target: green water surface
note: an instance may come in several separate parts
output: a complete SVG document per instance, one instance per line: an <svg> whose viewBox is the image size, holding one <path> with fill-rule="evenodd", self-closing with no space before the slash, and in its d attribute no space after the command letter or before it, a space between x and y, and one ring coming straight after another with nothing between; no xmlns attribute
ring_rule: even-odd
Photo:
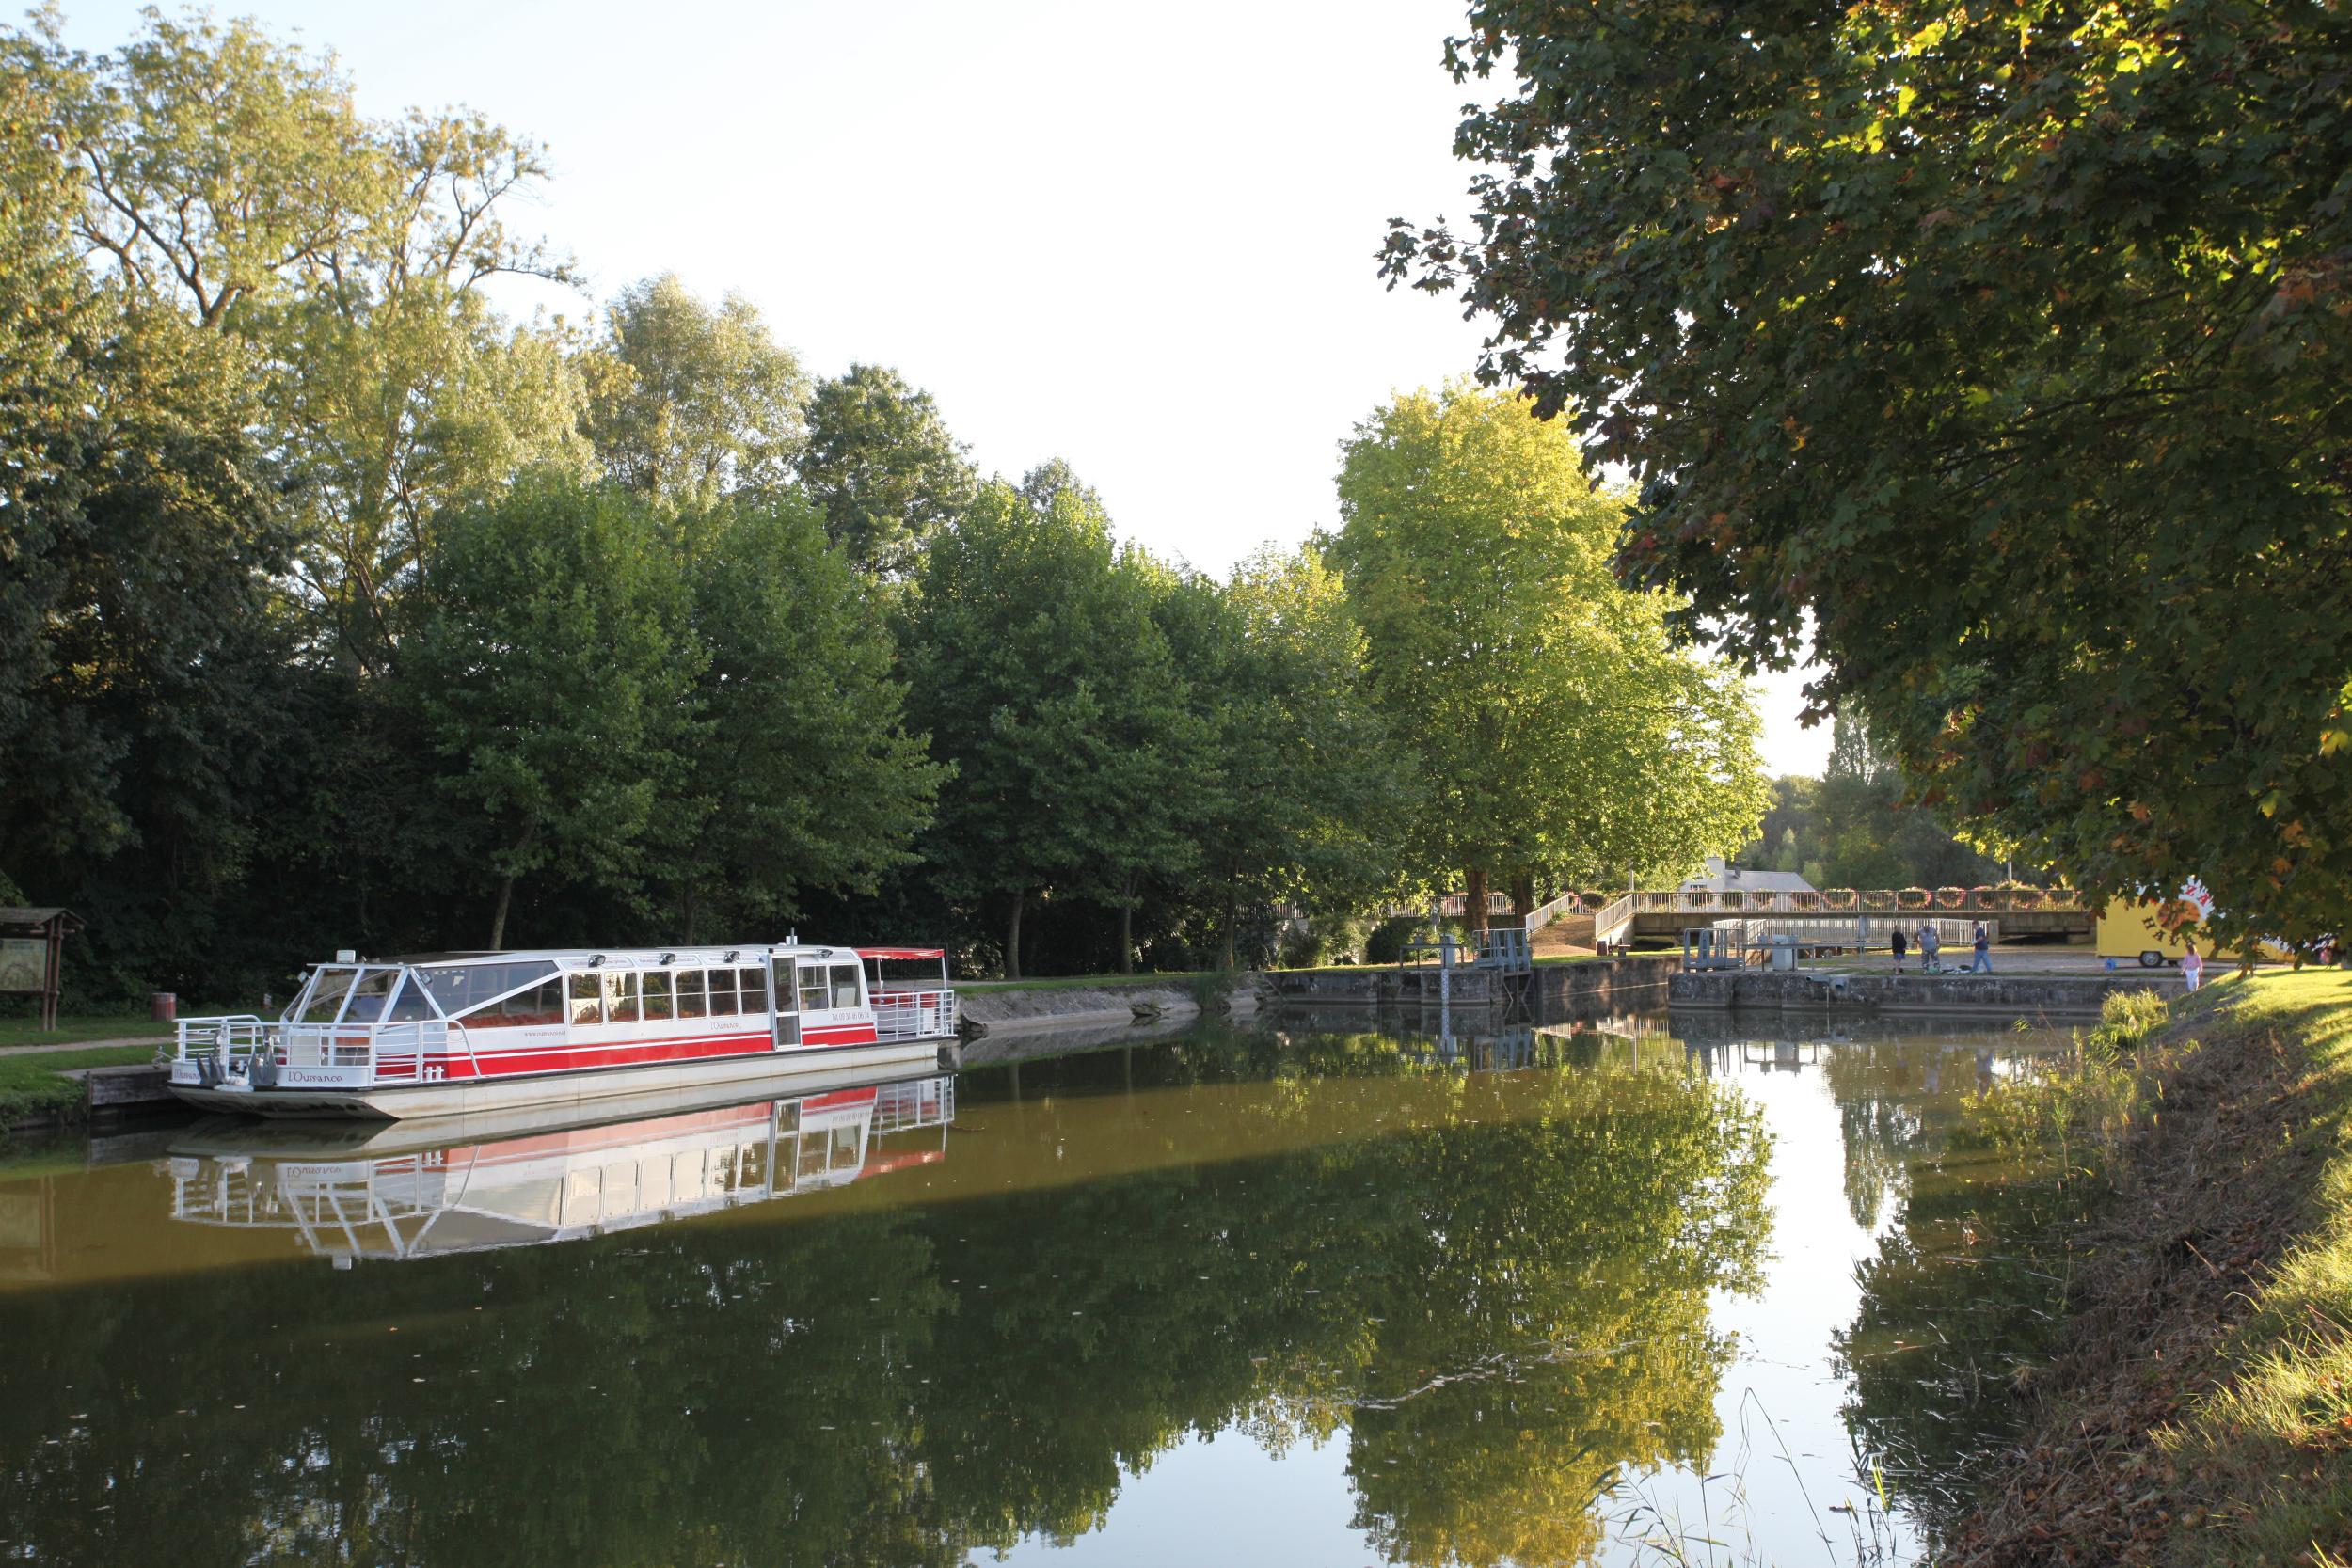
<svg viewBox="0 0 2352 1568"><path fill-rule="evenodd" d="M1495 1564L1908 1561L2011 1417L2005 1380L2039 1348L2064 1269L2041 1241L2079 1197L1953 1138L1961 1101L2057 1037L1979 1022L1875 1033L1771 1014L1771 1026L1660 1018L1449 1034L1359 1016L1196 1035L856 1092L465 1138L275 1130L225 1121L20 1152L0 1166L0 1560L56 1564L773 1565L1027 1563Z"/></svg>

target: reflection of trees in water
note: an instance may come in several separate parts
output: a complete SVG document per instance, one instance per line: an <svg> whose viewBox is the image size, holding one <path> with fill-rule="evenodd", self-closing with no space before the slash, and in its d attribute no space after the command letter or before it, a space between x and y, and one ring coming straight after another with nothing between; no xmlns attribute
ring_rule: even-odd
<svg viewBox="0 0 2352 1568"><path fill-rule="evenodd" d="M1863 1294L1852 1323L1833 1338L1834 1355L1851 1383L1844 1415L1860 1452L1931 1530L1966 1494L1966 1477L1986 1451L2013 1433L2018 1411L2010 1392L2015 1373L2047 1343L2064 1295L2063 1239L2089 1196L2082 1186L2062 1184L2042 1165L2023 1167L1967 1135L1957 1094L1981 1085L1990 1071L1990 1050L1940 1053L1921 1071L1919 1091L1946 1090L1942 1103L1927 1098L1915 1129L1856 1155L1857 1105L1870 1108L1859 1120L1867 1137L1891 1124L1865 1083L1838 1096L1848 1127L1848 1197L1869 1192L1883 1164L1897 1168L1883 1193L1891 1218L1874 1255L1856 1269Z"/></svg>
<svg viewBox="0 0 2352 1568"><path fill-rule="evenodd" d="M0 1363L0 1537L40 1561L951 1563L1029 1533L1090 1529L1138 1468L1189 1433L1239 1429L1277 1447L1349 1427L1358 1524L1392 1560L1419 1563L1571 1562L1595 1540L1588 1501L1623 1465L1698 1461L1712 1449L1713 1397L1729 1347L1710 1329L1707 1293L1754 1287L1764 1240L1764 1139L1747 1108L1721 1086L1662 1075L1435 1073L1369 1037L1296 1042L1284 1055L1342 1075L1309 1084L1295 1073L1231 1105L1284 1152L800 1222L684 1227L336 1274L314 1265L0 1299L8 1343L49 1348ZM949 1160L1011 1171L1086 1136L1162 1135L1088 1085L1100 1064L1033 1073ZM1214 1085L1267 1069L1262 1045L1200 1041L1138 1075ZM1025 1099L1040 1082L1086 1108Z"/></svg>

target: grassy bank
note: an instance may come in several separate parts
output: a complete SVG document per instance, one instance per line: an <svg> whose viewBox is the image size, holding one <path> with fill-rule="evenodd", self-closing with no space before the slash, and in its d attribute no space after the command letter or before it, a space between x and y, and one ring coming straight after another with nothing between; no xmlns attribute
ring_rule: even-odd
<svg viewBox="0 0 2352 1568"><path fill-rule="evenodd" d="M1948 1540L1940 1563L1978 1566L2058 1562L2330 1568L2352 1561L2352 976L2337 971L2235 977L2169 1006L2123 999L2073 1063L2035 1082L1995 1089L1975 1110L1993 1137L2033 1141L2099 1168L2115 1194L2077 1248L2085 1263L2071 1293L2060 1353L2026 1389L2034 1407L2028 1441L1985 1466L1983 1500Z"/></svg>
<svg viewBox="0 0 2352 1568"><path fill-rule="evenodd" d="M162 1039L171 1035L171 1025L156 1022L147 1012L61 1015L56 1031L41 1031L36 1017L0 1017L0 1048L99 1039L114 1039L130 1037Z"/></svg>
<svg viewBox="0 0 2352 1568"><path fill-rule="evenodd" d="M26 1121L79 1117L85 1105L81 1083L63 1074L71 1069L147 1062L154 1055L151 1045L132 1045L0 1057L0 1132Z"/></svg>

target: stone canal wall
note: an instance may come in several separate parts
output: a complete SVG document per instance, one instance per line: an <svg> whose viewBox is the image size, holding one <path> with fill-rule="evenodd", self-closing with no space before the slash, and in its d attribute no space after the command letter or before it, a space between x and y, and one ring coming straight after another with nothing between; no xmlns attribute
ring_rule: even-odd
<svg viewBox="0 0 2352 1568"><path fill-rule="evenodd" d="M1647 954L1569 963L1538 965L1534 974L1538 1000L1549 1009L1621 1011L1660 1006L1667 1003L1669 982L1680 960L1677 954Z"/></svg>
<svg viewBox="0 0 2352 1568"><path fill-rule="evenodd" d="M1547 1007L1612 1008L1664 1006L1667 978L1679 958L1673 955L1642 956L1537 965L1530 982L1536 1001ZM1271 971L1262 978L1279 1006L1304 1007L1363 1006L1437 1006L1440 999L1438 973L1434 966ZM1518 979L1486 970L1464 968L1453 972L1448 999L1453 1006L1473 1008L1508 1002Z"/></svg>
<svg viewBox="0 0 2352 1568"><path fill-rule="evenodd" d="M1194 1019L1202 1012L1201 994L1188 980L1089 986L1044 986L959 991L960 1011L966 1038L1073 1028L1128 1025L1136 1022ZM1263 998L1261 976L1246 973L1233 976L1231 985L1211 998L1210 1010L1221 1014L1244 1015L1256 1011Z"/></svg>
<svg viewBox="0 0 2352 1568"><path fill-rule="evenodd" d="M1871 1013L1994 1014L2009 1017L2042 1015L2095 1016L2108 994L2153 990L2170 996L2181 990L2182 981L2168 973L2122 972L2091 975L1911 974L1831 975L1804 972L1746 971L1742 972L1677 972L1671 975L1667 998L1674 1008L1833 1010Z"/></svg>

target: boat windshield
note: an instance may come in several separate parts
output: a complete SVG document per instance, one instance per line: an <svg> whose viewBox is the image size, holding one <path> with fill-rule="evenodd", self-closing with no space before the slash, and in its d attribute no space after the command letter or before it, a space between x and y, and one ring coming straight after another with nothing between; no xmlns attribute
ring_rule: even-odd
<svg viewBox="0 0 2352 1568"><path fill-rule="evenodd" d="M360 970L352 966L322 966L314 974L294 1010L294 1022L308 1023L332 1023L339 1014Z"/></svg>
<svg viewBox="0 0 2352 1568"><path fill-rule="evenodd" d="M397 1009L396 1017L411 1016L393 997L405 970L396 965L326 965L315 972L284 1016L289 1022L321 1024L339 1022L370 1023L385 1019L389 1006Z"/></svg>

